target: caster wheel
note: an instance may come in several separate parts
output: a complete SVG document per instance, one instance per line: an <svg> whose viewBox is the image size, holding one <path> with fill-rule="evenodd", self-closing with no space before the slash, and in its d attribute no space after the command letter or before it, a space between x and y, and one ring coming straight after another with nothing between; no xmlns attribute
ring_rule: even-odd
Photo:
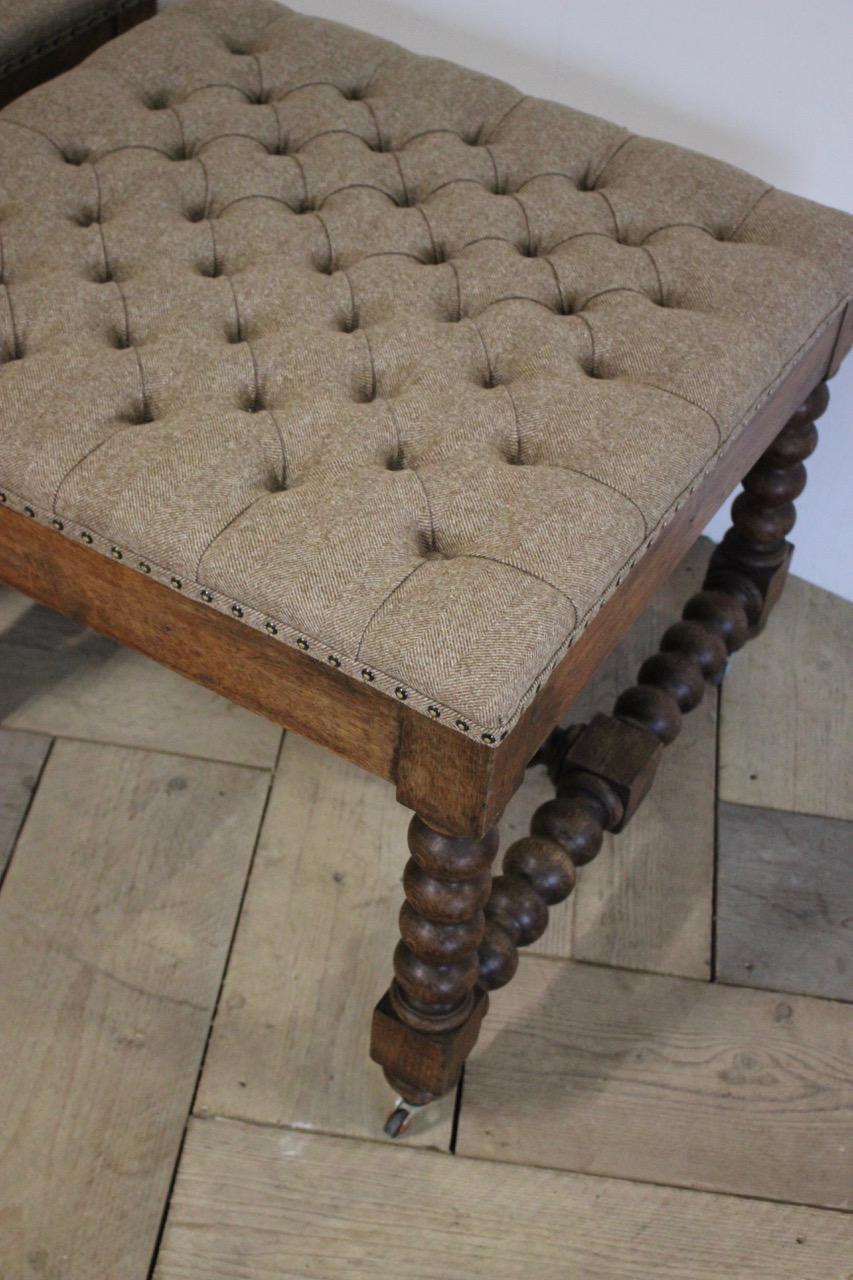
<svg viewBox="0 0 853 1280"><path fill-rule="evenodd" d="M424 1110L428 1104L419 1105L406 1102L403 1098L398 1098L393 1109L383 1127L383 1132L390 1138L394 1139L405 1135L409 1130L416 1115Z"/></svg>

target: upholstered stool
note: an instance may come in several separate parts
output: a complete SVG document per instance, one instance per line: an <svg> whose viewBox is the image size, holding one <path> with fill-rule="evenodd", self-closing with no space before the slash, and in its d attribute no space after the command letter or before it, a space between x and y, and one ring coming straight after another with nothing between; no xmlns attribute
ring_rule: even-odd
<svg viewBox="0 0 853 1280"><path fill-rule="evenodd" d="M44 80L69 69L106 41L156 13L156 0L0 0L0 107Z"/></svg>
<svg viewBox="0 0 853 1280"><path fill-rule="evenodd" d="M38 88L0 113L0 266L0 578L391 780L413 817L393 982L374 1013L372 1052L403 1100L388 1125L399 1132L414 1107L453 1087L494 989L512 978L519 948L537 939L608 831L621 830L649 789L660 755L739 646L761 629L787 572L794 510L827 396L825 385L852 341L853 219L777 190L736 169L334 24L299 16L267 0L189 0L113 42L61 80ZM706 582L611 711L580 727L557 729L580 689L741 478L731 530L712 557ZM498 819L533 757L548 764L557 790L493 877Z"/></svg>

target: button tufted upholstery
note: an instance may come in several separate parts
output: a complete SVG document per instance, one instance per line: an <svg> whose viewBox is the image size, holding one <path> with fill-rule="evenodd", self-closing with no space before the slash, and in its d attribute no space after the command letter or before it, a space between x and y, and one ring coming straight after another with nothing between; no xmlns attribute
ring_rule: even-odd
<svg viewBox="0 0 853 1280"><path fill-rule="evenodd" d="M545 676L792 363L851 296L853 219L794 197L723 164L519 92L508 85L262 0L188 0L101 50L77 69L0 112L0 487L7 503L87 544L490 744L504 735Z"/></svg>

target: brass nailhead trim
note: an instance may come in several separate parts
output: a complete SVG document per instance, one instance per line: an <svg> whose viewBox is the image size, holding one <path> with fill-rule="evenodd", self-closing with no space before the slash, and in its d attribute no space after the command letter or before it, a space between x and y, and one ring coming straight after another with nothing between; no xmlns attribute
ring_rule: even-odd
<svg viewBox="0 0 853 1280"><path fill-rule="evenodd" d="M364 680L371 683L375 681L375 674L369 669L365 668L361 670L361 675Z"/></svg>
<svg viewBox="0 0 853 1280"><path fill-rule="evenodd" d="M333 666L337 668L341 667L341 662L339 658L333 655L328 655L327 661Z"/></svg>
<svg viewBox="0 0 853 1280"><path fill-rule="evenodd" d="M146 574L151 574L151 565L144 561L140 561L138 565L139 570Z"/></svg>
<svg viewBox="0 0 853 1280"><path fill-rule="evenodd" d="M427 709L430 717L434 719L439 719L441 716L441 711L438 707L434 705L430 705Z"/></svg>
<svg viewBox="0 0 853 1280"><path fill-rule="evenodd" d="M397 686L394 692L397 699L401 701L406 701L408 698L408 692L403 686Z"/></svg>
<svg viewBox="0 0 853 1280"><path fill-rule="evenodd" d="M298 637L296 641L297 647L306 652L309 648L309 642L303 637Z"/></svg>
<svg viewBox="0 0 853 1280"><path fill-rule="evenodd" d="M0 503L6 503L7 501L7 496L4 492L0 492Z"/></svg>
<svg viewBox="0 0 853 1280"><path fill-rule="evenodd" d="M30 506L24 506L24 512L28 517L35 518L35 513L34 509Z"/></svg>
<svg viewBox="0 0 853 1280"><path fill-rule="evenodd" d="M53 527L59 531L62 531L64 528L64 524L61 520L57 519L53 519L52 522Z"/></svg>
<svg viewBox="0 0 853 1280"><path fill-rule="evenodd" d="M172 577L170 580L170 585L176 590L182 590L182 583L180 579L176 577Z"/></svg>
<svg viewBox="0 0 853 1280"><path fill-rule="evenodd" d="M455 726L462 731L469 732L470 726L468 722L461 718L457 718L455 722Z"/></svg>
<svg viewBox="0 0 853 1280"><path fill-rule="evenodd" d="M264 628L267 633L272 636L276 636L278 633L278 628L272 621L268 621L264 624Z"/></svg>
<svg viewBox="0 0 853 1280"><path fill-rule="evenodd" d="M82 532L80 535L81 538L86 544L91 545L93 541L92 535L87 532Z"/></svg>
<svg viewBox="0 0 853 1280"><path fill-rule="evenodd" d="M489 745L494 745L496 742L496 738L492 733L488 732L481 733L481 740L485 743Z"/></svg>
<svg viewBox="0 0 853 1280"><path fill-rule="evenodd" d="M244 615L244 610L239 605L235 604L231 606L231 612L233 616L239 619L242 619Z"/></svg>
<svg viewBox="0 0 853 1280"><path fill-rule="evenodd" d="M123 554L121 550L117 547L113 546L110 553L115 560L119 560L123 559Z"/></svg>
<svg viewBox="0 0 853 1280"><path fill-rule="evenodd" d="M212 593L208 589L204 589L200 592L200 596L203 601L207 603L212 603L213 599Z"/></svg>

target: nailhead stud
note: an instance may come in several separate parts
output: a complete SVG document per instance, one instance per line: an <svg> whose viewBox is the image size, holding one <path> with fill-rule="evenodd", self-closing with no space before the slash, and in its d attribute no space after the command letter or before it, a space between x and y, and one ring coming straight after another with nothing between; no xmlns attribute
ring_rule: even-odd
<svg viewBox="0 0 853 1280"><path fill-rule="evenodd" d="M394 692L397 699L401 701L406 701L408 698L408 692L403 686L397 686Z"/></svg>
<svg viewBox="0 0 853 1280"><path fill-rule="evenodd" d="M481 733L481 740L485 743L489 745L494 745L496 742L496 738L492 733L488 732Z"/></svg>
<svg viewBox="0 0 853 1280"><path fill-rule="evenodd" d="M461 717L456 719L455 726L462 731L466 732L470 730L470 724Z"/></svg>
<svg viewBox="0 0 853 1280"><path fill-rule="evenodd" d="M239 605L235 604L231 606L231 613L235 618L242 619L244 615L244 611Z"/></svg>
<svg viewBox="0 0 853 1280"><path fill-rule="evenodd" d="M145 574L151 574L151 568L150 564L144 561L140 561L138 565L139 570Z"/></svg>
<svg viewBox="0 0 853 1280"><path fill-rule="evenodd" d="M264 623L264 628L267 633L272 636L276 636L278 633L278 628L272 621L268 621Z"/></svg>
<svg viewBox="0 0 853 1280"><path fill-rule="evenodd" d="M361 670L361 678L370 683L374 682L375 678L374 672L369 669L365 668Z"/></svg>
<svg viewBox="0 0 853 1280"><path fill-rule="evenodd" d="M328 655L327 660L331 666L338 668L341 666L341 662L339 658L334 655Z"/></svg>
<svg viewBox="0 0 853 1280"><path fill-rule="evenodd" d="M87 532L81 532L80 537L87 545L91 545L93 542L93 538L91 534Z"/></svg>
<svg viewBox="0 0 853 1280"><path fill-rule="evenodd" d="M298 637L296 641L297 647L304 651L309 650L309 642L303 637Z"/></svg>
<svg viewBox="0 0 853 1280"><path fill-rule="evenodd" d="M5 492L0 491L0 503L7 503L7 496Z"/></svg>
<svg viewBox="0 0 853 1280"><path fill-rule="evenodd" d="M430 705L427 710L430 717L434 719L439 719L441 716L441 711L438 707L434 705Z"/></svg>
<svg viewBox="0 0 853 1280"><path fill-rule="evenodd" d="M211 592L207 589L203 589L200 593L201 599L206 603L213 603L213 596Z"/></svg>
<svg viewBox="0 0 853 1280"><path fill-rule="evenodd" d="M62 531L64 528L64 524L61 520L57 519L53 519L52 522L53 527L59 531Z"/></svg>
<svg viewBox="0 0 853 1280"><path fill-rule="evenodd" d="M33 518L35 517L35 510L30 506L28 505L24 507L24 512L28 517Z"/></svg>
<svg viewBox="0 0 853 1280"><path fill-rule="evenodd" d="M180 579L176 577L172 577L170 580L170 585L176 590L182 590L182 583Z"/></svg>
<svg viewBox="0 0 853 1280"><path fill-rule="evenodd" d="M123 554L121 550L117 547L113 546L110 552L111 556L116 560L123 560Z"/></svg>

